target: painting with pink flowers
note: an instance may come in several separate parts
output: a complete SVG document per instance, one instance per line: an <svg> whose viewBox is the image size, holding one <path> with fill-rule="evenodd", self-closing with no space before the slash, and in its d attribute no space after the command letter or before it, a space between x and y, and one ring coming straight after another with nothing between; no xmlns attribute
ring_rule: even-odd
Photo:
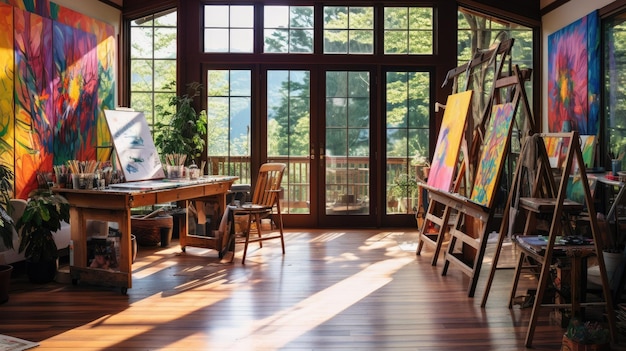
<svg viewBox="0 0 626 351"><path fill-rule="evenodd" d="M599 126L600 92L600 33L598 13L595 11L572 23L548 36L548 128L550 132L557 132L569 129L575 130L582 134L597 134Z"/></svg>

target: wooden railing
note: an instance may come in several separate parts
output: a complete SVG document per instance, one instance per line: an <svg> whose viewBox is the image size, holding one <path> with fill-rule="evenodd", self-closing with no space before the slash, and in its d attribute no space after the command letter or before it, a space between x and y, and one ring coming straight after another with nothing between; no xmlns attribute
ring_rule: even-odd
<svg viewBox="0 0 626 351"><path fill-rule="evenodd" d="M332 157L326 156L326 197L327 205L342 201L346 196L361 201L369 201L370 195L370 159L366 157ZM307 213L310 205L311 181L311 167L309 158L305 156L299 157L270 157L267 162L282 162L288 164L286 176L283 180L283 187L285 191L283 198L283 213ZM250 165L250 157L210 157L208 164L210 174L224 174L239 176L238 184L251 184L252 180ZM386 165L387 185L388 194L394 180L398 175L407 173L407 158L389 158ZM387 209L388 213L411 213L416 201L416 195L414 190L404 202L397 205L389 205ZM415 177L415 168L411 166L409 176Z"/></svg>

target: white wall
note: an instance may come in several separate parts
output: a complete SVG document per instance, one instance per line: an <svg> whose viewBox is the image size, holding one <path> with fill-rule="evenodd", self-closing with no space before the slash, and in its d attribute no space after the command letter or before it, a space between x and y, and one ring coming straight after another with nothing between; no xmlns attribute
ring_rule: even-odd
<svg viewBox="0 0 626 351"><path fill-rule="evenodd" d="M547 102L548 82L547 76L548 68L548 36L556 31L581 18L597 9L602 8L615 0L571 0L542 17L542 33L541 38L542 48L541 87L542 85L541 118L543 131L547 131L548 101Z"/></svg>

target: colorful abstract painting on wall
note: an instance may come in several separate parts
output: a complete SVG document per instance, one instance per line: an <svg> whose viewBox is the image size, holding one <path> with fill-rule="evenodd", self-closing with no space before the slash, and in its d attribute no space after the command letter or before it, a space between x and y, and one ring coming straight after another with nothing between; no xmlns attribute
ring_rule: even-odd
<svg viewBox="0 0 626 351"><path fill-rule="evenodd" d="M487 126L484 140L471 194L471 200L484 206L491 207L492 203L502 167L502 163L506 154L505 149L508 144L512 122L515 114L515 106L512 102L506 104L494 105L492 109L492 114Z"/></svg>
<svg viewBox="0 0 626 351"><path fill-rule="evenodd" d="M13 85L11 84L14 80L14 51L8 48L12 48L14 39L13 31L6 31L0 37L0 82L7 82L0 85L0 163L13 166L14 162L14 125L15 117L13 99ZM4 4L0 4L0 27L5 28L13 28L13 7Z"/></svg>
<svg viewBox="0 0 626 351"><path fill-rule="evenodd" d="M15 79L15 175L16 197L21 198L26 198L31 190L37 187L36 172L41 170L52 169L52 123L54 116L54 110L52 84L53 77L52 48L52 21L35 14L15 8L14 15Z"/></svg>
<svg viewBox="0 0 626 351"><path fill-rule="evenodd" d="M103 110L114 108L114 71L113 67L115 50L114 30L112 26L67 9L45 0L32 1L26 0L0 1L0 22L3 29L0 51L3 84L0 89L0 134L1 160L15 169L15 197L24 198L37 186L36 178L37 172L50 173L54 164L60 164L70 159L88 160L97 158L101 160L110 154L110 141Z"/></svg>
<svg viewBox="0 0 626 351"><path fill-rule="evenodd" d="M572 128L582 134L597 134L599 126L600 60L600 32L598 15L596 11L572 23L558 31L548 36L548 128L550 132L562 131L564 122L568 121Z"/></svg>
<svg viewBox="0 0 626 351"><path fill-rule="evenodd" d="M445 191L449 191L453 181L458 160L458 156L463 134L465 128L467 117L472 95L472 90L450 95L447 100L446 107L442 121L427 183L430 186Z"/></svg>
<svg viewBox="0 0 626 351"><path fill-rule="evenodd" d="M98 73L95 35L55 22L53 26L54 31L53 44L55 73L54 86L55 94L54 98L56 113L54 121L55 129L53 154L55 164L65 164L69 159L84 160L96 160L96 119L98 79Z"/></svg>

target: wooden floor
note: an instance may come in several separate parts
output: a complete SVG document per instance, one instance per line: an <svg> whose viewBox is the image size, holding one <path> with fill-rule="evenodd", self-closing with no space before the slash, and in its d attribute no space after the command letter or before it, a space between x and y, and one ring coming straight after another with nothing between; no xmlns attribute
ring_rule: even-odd
<svg viewBox="0 0 626 351"><path fill-rule="evenodd" d="M466 297L468 278L452 266L445 278L441 276L441 263L436 268L430 265L431 251L426 249L420 257L415 255L416 231L388 230L287 230L286 254L281 256L279 242L265 242L262 250L253 245L243 266L238 251L234 263L220 262L215 251L188 247L184 254L175 241L169 248L140 249L139 256L133 267L133 286L125 297L115 288L72 283L29 284L22 274L13 278L9 301L0 306L0 334L41 342L37 350L406 350L523 350L530 308L507 309L512 270L499 270L486 308L480 307L491 251L487 256L475 298ZM559 350L563 331L549 316L547 309L540 318L533 345L535 350ZM509 245L502 261L511 261L511 250ZM613 350L623 349L614 345Z"/></svg>

